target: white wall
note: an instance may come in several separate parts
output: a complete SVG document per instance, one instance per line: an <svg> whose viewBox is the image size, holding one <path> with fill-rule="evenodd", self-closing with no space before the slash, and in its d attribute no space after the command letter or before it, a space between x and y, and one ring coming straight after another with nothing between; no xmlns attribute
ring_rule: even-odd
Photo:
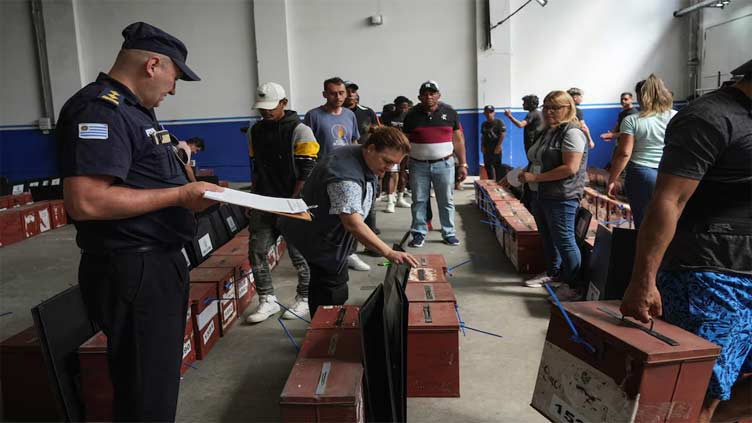
<svg viewBox="0 0 752 423"><path fill-rule="evenodd" d="M684 6L687 0L551 0L545 8L533 2L493 33L494 49L480 50L482 17L481 0L286 0L285 25L268 29L286 35L288 49L279 64L289 59L291 102L300 113L321 103L322 80L335 75L360 83L363 103L378 109L399 94L415 99L419 82L435 78L441 86L444 100L457 108L475 108L487 103L518 106L520 97L531 92L542 96L550 90L578 86L586 91L585 103L615 103L621 90L631 90L636 81L656 71L681 99L686 95L687 20L674 18L671 12ZM108 71L122 42L121 29L138 19L153 23L181 38L189 48L188 64L204 79L200 83L178 83L177 96L164 102L157 114L164 120L243 117L256 113L251 110L259 70L267 60L257 61L254 20L260 22L275 17L253 15L253 0L64 0L73 2L78 45L80 72L85 83L93 79L99 71ZM0 125L32 124L41 114L41 94L28 0L0 0ZM704 28L752 13L752 0L735 0L724 10L704 10ZM490 0L494 23L518 7L525 0ZM383 14L384 25L368 26L368 16ZM79 88L75 78L69 78L68 96Z"/></svg>
<svg viewBox="0 0 752 423"><path fill-rule="evenodd" d="M752 0L735 0L723 9L713 8L705 8L702 12L700 44L702 45L700 59L701 87L707 89L717 87L717 72L722 72L722 81L729 79L731 70L744 63L752 58Z"/></svg>
<svg viewBox="0 0 752 423"><path fill-rule="evenodd" d="M634 84L653 72L663 79L678 99L686 97L687 25L683 20L674 18L672 12L684 6L685 0L550 0L545 8L533 2L503 25L511 24L512 101L515 106L520 106L520 97L533 92L541 98L551 90L578 87L585 91L585 103L617 103L621 91L633 91ZM511 0L510 9L515 10L524 0Z"/></svg>
<svg viewBox="0 0 752 423"><path fill-rule="evenodd" d="M444 101L458 108L476 107L476 57L475 0L288 0L288 34L295 106L300 113L323 103L321 94L323 80L335 75L359 83L362 103L380 111L382 105L390 102L399 94L416 100L419 84L429 78L439 82ZM368 16L383 13L383 26L369 26L366 21Z"/></svg>
<svg viewBox="0 0 752 423"><path fill-rule="evenodd" d="M0 125L30 125L43 115L43 107L39 71L34 38L34 33L28 0L0 0Z"/></svg>
<svg viewBox="0 0 752 423"><path fill-rule="evenodd" d="M159 27L175 36L185 43L188 49L187 64L202 78L201 82L178 82L176 96L163 102L158 111L158 117L162 120L193 118L227 117L246 116L250 114L256 82L256 68L255 45L252 22L252 0L225 0L217 1L195 0L136 0L122 1L78 0L79 23L85 80L89 81L94 79L99 71L108 71L111 66L123 40L120 31L132 22L143 21Z"/></svg>

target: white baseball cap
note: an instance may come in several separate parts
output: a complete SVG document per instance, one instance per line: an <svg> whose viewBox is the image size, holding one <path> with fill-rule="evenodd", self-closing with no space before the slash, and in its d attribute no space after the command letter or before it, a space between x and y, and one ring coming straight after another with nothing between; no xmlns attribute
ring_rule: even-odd
<svg viewBox="0 0 752 423"><path fill-rule="evenodd" d="M256 101L254 107L256 109L275 109L278 105L280 101L286 98L286 94L284 88L279 84L272 82L268 82L259 86L256 92Z"/></svg>

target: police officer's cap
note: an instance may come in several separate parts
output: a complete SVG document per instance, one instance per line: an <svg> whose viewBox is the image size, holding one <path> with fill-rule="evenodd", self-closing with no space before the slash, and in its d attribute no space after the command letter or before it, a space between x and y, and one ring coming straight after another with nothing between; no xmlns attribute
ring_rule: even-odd
<svg viewBox="0 0 752 423"><path fill-rule="evenodd" d="M127 26L122 32L124 39L121 49L135 49L144 50L161 54L170 57L175 64L182 72L180 79L188 81L199 81L200 79L185 63L187 56L187 50L183 42L171 35L158 28L143 22L137 22Z"/></svg>
<svg viewBox="0 0 752 423"><path fill-rule="evenodd" d="M735 76L744 76L750 74L752 74L752 60L748 61L737 68L731 71L731 74Z"/></svg>

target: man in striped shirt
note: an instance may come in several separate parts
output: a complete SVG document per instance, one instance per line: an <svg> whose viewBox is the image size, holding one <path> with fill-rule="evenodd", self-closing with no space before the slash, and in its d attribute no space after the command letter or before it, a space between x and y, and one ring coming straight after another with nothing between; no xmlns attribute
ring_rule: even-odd
<svg viewBox="0 0 752 423"><path fill-rule="evenodd" d="M411 149L409 162L410 182L412 193L412 219L411 230L413 238L409 246L415 248L422 247L427 233L426 214L427 205L430 200L430 190L432 183L435 190L441 224L442 240L447 244L455 246L461 244L455 235L453 191L455 180L455 154L459 162L457 180L463 181L467 175L467 168L464 137L458 115L454 109L439 101L441 95L438 85L435 81L430 80L421 84L419 91L420 104L411 109L404 118L403 129L411 143Z"/></svg>

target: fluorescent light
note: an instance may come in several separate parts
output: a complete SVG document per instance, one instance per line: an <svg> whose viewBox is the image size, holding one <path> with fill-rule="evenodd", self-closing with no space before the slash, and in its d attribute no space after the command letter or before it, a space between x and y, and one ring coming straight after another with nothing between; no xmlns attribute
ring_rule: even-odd
<svg viewBox="0 0 752 423"><path fill-rule="evenodd" d="M542 7L546 6L548 2L548 0L536 0L537 3Z"/></svg>

